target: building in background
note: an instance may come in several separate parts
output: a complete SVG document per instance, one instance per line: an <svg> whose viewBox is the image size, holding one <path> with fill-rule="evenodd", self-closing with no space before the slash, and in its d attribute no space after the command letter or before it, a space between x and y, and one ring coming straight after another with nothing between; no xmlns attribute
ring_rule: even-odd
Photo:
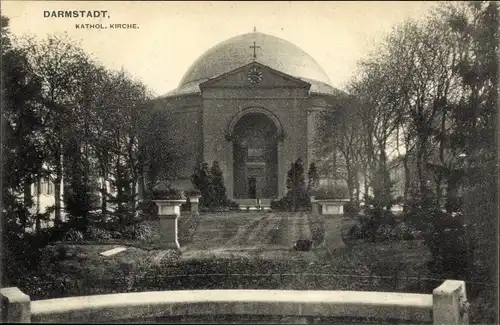
<svg viewBox="0 0 500 325"><path fill-rule="evenodd" d="M315 160L313 146L317 113L330 107L343 93L332 87L329 78L315 60L298 47L282 39L254 31L250 33L237 36L216 45L207 51L193 63L180 82L178 88L153 101L154 108L168 110L172 112L178 128L176 139L186 147L187 154L181 176L173 186L183 189L191 188L191 176L194 168L202 162L218 161L223 172L228 197L235 200L253 198L280 198L286 193L286 175L291 163L300 158L304 163L306 173L310 162Z"/></svg>

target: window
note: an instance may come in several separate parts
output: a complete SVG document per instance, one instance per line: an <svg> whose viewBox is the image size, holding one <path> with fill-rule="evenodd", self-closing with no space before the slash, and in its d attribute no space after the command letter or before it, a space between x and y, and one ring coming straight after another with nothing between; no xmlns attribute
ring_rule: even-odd
<svg viewBox="0 0 500 325"><path fill-rule="evenodd" d="M47 189L46 194L49 195L53 195L54 193L54 183L49 180L47 180L46 183Z"/></svg>
<svg viewBox="0 0 500 325"><path fill-rule="evenodd" d="M38 192L38 184L36 183L34 183L32 187L32 193L31 191L32 196L37 196Z"/></svg>
<svg viewBox="0 0 500 325"><path fill-rule="evenodd" d="M39 191L40 194L43 195L53 195L54 193L54 183L49 180L45 179L41 179L39 184L35 183L33 188L34 190L34 195L37 195L38 191L38 186L40 186Z"/></svg>

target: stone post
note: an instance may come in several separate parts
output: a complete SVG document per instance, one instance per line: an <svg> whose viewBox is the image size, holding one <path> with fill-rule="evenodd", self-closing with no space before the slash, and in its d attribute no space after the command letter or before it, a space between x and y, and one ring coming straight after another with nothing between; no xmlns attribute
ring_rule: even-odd
<svg viewBox="0 0 500 325"><path fill-rule="evenodd" d="M468 312L468 305L466 293L465 282L456 280L447 280L437 288L433 290L433 325L469 325Z"/></svg>
<svg viewBox="0 0 500 325"><path fill-rule="evenodd" d="M185 200L152 200L157 204L158 208L158 215L160 223L160 233L161 243L160 245L162 249L181 249L178 241L178 218L180 215L180 208L181 204L185 203Z"/></svg>
<svg viewBox="0 0 500 325"><path fill-rule="evenodd" d="M22 292L16 287L9 287L0 289L0 296L2 300L2 323L31 323L31 306L30 297Z"/></svg>
<svg viewBox="0 0 500 325"><path fill-rule="evenodd" d="M198 195L194 196L190 196L190 204L191 214L194 215L198 215L199 213L199 200L200 196L196 196Z"/></svg>
<svg viewBox="0 0 500 325"><path fill-rule="evenodd" d="M319 204L317 200L316 201L315 196L310 196L311 203L312 207L312 214L319 214Z"/></svg>

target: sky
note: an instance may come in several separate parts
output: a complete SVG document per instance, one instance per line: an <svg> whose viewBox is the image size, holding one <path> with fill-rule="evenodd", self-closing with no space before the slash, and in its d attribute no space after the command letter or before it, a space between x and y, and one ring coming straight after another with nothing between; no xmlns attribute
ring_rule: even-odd
<svg viewBox="0 0 500 325"><path fill-rule="evenodd" d="M421 19L439 3L430 1L373 2L355 1L351 2L295 1L291 2L255 1L243 2L227 1L223 2L159 1L24 1L2 0L2 14L10 18L10 32L16 36L30 35L41 39L50 34L66 33L80 43L81 47L109 69L124 69L143 82L157 95L162 95L175 88L192 63L207 50L218 43L235 36L253 31L254 27L260 32L284 39L298 46L314 58L327 74L335 88L345 89L346 82L356 74L356 63L367 55L393 26L407 19ZM94 18L44 17L44 11L77 10L106 11L105 18ZM76 24L136 24L137 29L77 29Z"/></svg>

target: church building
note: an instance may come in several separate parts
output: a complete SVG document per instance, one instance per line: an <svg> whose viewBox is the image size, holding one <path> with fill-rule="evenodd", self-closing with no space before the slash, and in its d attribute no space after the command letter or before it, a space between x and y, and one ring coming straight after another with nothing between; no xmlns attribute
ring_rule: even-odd
<svg viewBox="0 0 500 325"><path fill-rule="evenodd" d="M233 200L254 198L275 199L284 196L286 192L286 176L292 162L302 158L306 174L310 163L315 161L313 148L316 120L320 111L331 108L332 103L345 93L332 87L329 78L315 60L296 45L279 38L255 31L234 37L212 47L197 59L187 71L176 89L152 101L155 109L170 110L178 129L179 142L185 147L187 152L179 178L174 185L184 189L192 188L190 177L194 168L202 162L212 163L217 160L223 172L228 197Z"/></svg>

